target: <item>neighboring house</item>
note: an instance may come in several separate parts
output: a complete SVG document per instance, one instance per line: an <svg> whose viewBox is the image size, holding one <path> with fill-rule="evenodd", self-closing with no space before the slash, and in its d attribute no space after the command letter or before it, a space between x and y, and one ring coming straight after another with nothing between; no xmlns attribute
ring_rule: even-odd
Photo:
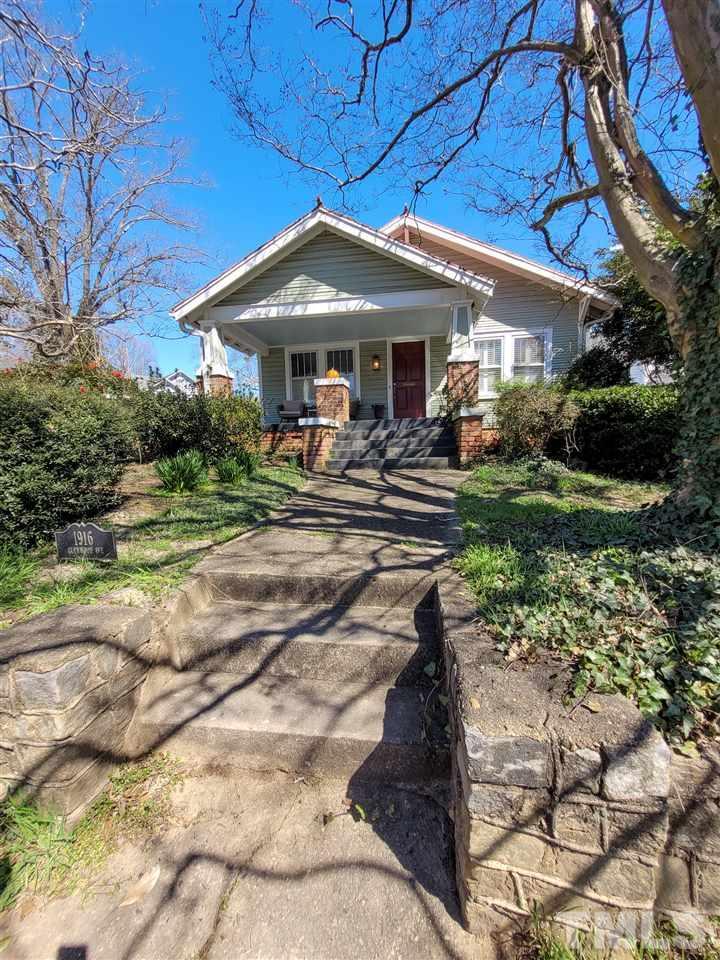
<svg viewBox="0 0 720 960"><path fill-rule="evenodd" d="M197 391L196 381L183 371L177 369L167 376L149 377L144 377L138 378L138 384L141 388L156 393L165 392L193 396Z"/></svg>
<svg viewBox="0 0 720 960"><path fill-rule="evenodd" d="M287 400L301 400L313 406L314 380L333 368L349 381L351 396L360 403L359 418L372 418L377 405L384 406L386 418L430 417L444 412L448 370L462 369L471 388L463 403L485 411L491 408L498 382L516 377L530 382L563 373L583 347L585 325L616 304L607 293L554 269L405 212L378 230L320 205L173 308L173 315L184 330L202 335L202 378L212 390L228 390L231 379L224 346L232 346L258 358L260 389L266 426L279 422L279 407Z"/></svg>

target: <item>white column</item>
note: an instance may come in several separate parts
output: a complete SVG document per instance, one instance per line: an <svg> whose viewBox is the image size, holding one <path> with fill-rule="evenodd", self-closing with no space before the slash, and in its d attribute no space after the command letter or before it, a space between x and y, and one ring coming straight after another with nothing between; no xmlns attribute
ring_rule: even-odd
<svg viewBox="0 0 720 960"><path fill-rule="evenodd" d="M212 376L222 376L233 380L233 375L228 364L227 352L218 328L214 326L202 330L202 337L201 342L202 350L201 363L197 374L202 377L206 393L208 386L208 378Z"/></svg>

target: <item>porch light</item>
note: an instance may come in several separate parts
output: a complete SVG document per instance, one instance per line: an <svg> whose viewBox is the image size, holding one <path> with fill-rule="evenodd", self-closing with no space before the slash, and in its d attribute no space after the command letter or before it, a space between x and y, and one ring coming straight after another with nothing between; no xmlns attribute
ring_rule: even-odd
<svg viewBox="0 0 720 960"><path fill-rule="evenodd" d="M373 371L378 371L382 369L381 364L381 359L378 354L374 354L371 359L371 367Z"/></svg>

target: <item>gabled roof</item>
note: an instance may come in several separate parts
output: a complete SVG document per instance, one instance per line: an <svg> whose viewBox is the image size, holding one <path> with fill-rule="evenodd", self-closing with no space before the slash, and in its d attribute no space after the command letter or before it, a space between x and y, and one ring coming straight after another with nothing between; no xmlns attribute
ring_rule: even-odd
<svg viewBox="0 0 720 960"><path fill-rule="evenodd" d="M593 304L605 309L617 306L619 302L611 294L592 284L587 283L569 274L544 265L513 252L484 242L413 214L403 212L379 229L390 237L403 232L406 228L468 255L481 262L507 270L532 281L565 290L568 294L580 297L590 297Z"/></svg>
<svg viewBox="0 0 720 960"><path fill-rule="evenodd" d="M195 293L176 304L169 313L177 320L189 320L192 313L215 302L231 290L260 274L323 230L330 230L346 238L448 283L460 285L478 293L486 298L493 293L494 281L430 254L411 244L407 244L383 231L372 228L335 211L327 209L319 205L284 229L269 241L212 280Z"/></svg>

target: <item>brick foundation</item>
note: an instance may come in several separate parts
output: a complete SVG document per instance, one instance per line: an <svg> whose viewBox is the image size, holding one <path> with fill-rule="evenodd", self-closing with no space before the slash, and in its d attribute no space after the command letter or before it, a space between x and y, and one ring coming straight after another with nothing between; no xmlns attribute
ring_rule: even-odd
<svg viewBox="0 0 720 960"><path fill-rule="evenodd" d="M303 431L299 428L292 430L265 430L261 435L260 443L261 451L266 457L280 457L298 455L303 452Z"/></svg>

